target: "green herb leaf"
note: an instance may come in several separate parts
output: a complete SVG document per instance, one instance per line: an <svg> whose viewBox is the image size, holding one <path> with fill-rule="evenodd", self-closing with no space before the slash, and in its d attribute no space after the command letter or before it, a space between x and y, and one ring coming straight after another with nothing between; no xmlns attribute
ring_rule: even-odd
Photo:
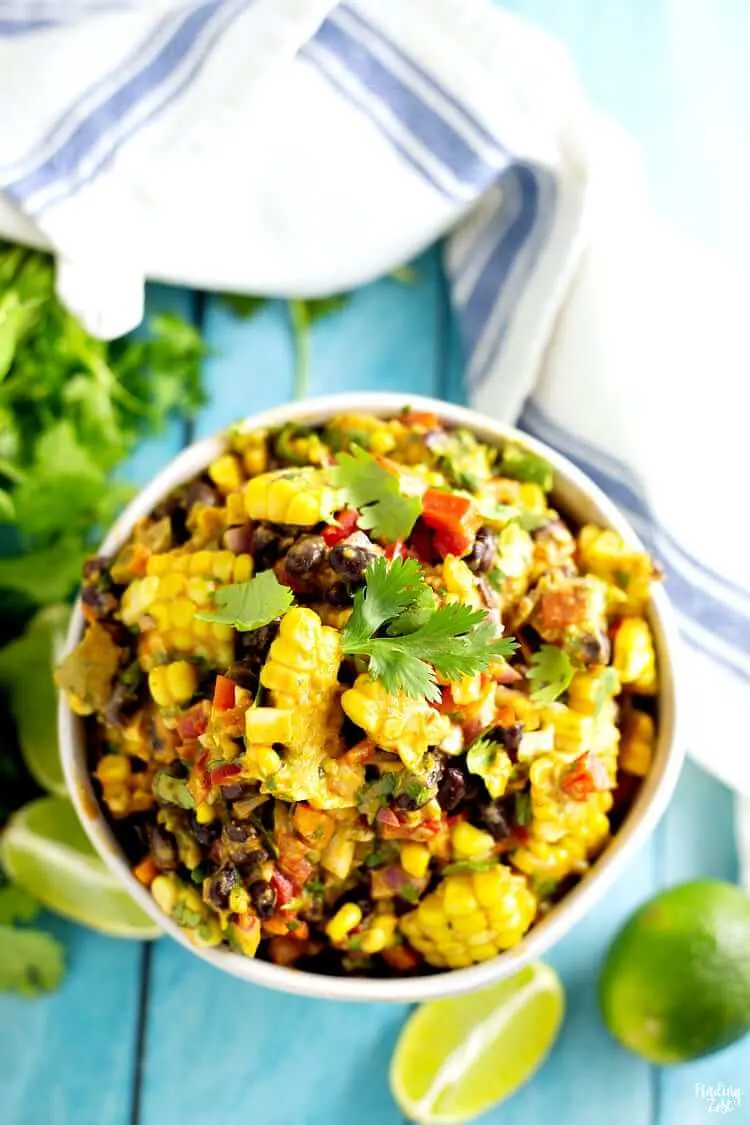
<svg viewBox="0 0 750 1125"><path fill-rule="evenodd" d="M527 827L531 822L533 813L532 812L531 796L528 791L516 793L514 805L514 817L517 824L522 827Z"/></svg>
<svg viewBox="0 0 750 1125"><path fill-rule="evenodd" d="M64 953L61 944L52 936L41 931L0 925L0 991L14 991L28 997L32 997L55 990L59 985L64 972Z"/></svg>
<svg viewBox="0 0 750 1125"><path fill-rule="evenodd" d="M489 859L466 860L457 861L447 865L442 870L442 874L457 874L473 872L478 872L490 870L498 866L497 859Z"/></svg>
<svg viewBox="0 0 750 1125"><path fill-rule="evenodd" d="M195 801L187 786L185 780L176 778L163 771L158 771L154 777L152 787L154 795L161 801L168 804L176 805L187 810L195 809Z"/></svg>
<svg viewBox="0 0 750 1125"><path fill-rule="evenodd" d="M400 897L411 903L416 903L420 896L421 891L418 887L410 883L405 883L398 892L399 897Z"/></svg>
<svg viewBox="0 0 750 1125"><path fill-rule="evenodd" d="M293 604L293 596L290 588L279 583L273 571L269 570L260 573L246 582L232 584L219 589L214 594L215 610L196 613L198 619L229 624L239 631L251 631L263 627L285 613Z"/></svg>
<svg viewBox="0 0 750 1125"><path fill-rule="evenodd" d="M545 644L531 657L531 665L526 674L527 679L534 685L529 697L535 702L544 703L552 703L567 690L574 675L574 667L567 653L554 645Z"/></svg>
<svg viewBox="0 0 750 1125"><path fill-rule="evenodd" d="M521 481L538 484L544 491L548 491L552 488L554 477L552 468L546 460L519 447L509 443L504 448L499 468L499 472L504 476Z"/></svg>
<svg viewBox="0 0 750 1125"><path fill-rule="evenodd" d="M496 628L484 611L460 604L449 604L436 608L421 626L405 635L378 637L372 635L390 619L396 618L419 598L424 579L416 560L395 560L389 565L379 558L365 572L365 587L356 594L353 613L342 632L341 642L343 652L370 656L369 673L391 693L402 692L409 696L437 702L441 697L435 673L450 681L485 670L495 658L512 654L517 646L512 639L498 636Z"/></svg>
<svg viewBox="0 0 750 1125"><path fill-rule="evenodd" d="M494 742L488 737L479 737L473 741L466 753L466 766L470 772L483 778L491 768L500 747L498 743Z"/></svg>
<svg viewBox="0 0 750 1125"><path fill-rule="evenodd" d="M539 877L532 880L532 889L534 893L539 900L544 900L550 898L554 894L557 889L559 881L551 878L541 878Z"/></svg>
<svg viewBox="0 0 750 1125"><path fill-rule="evenodd" d="M221 295L221 300L224 306L240 319L250 319L270 304L270 299L264 296L241 294L225 293Z"/></svg>
<svg viewBox="0 0 750 1125"><path fill-rule="evenodd" d="M385 469L377 460L358 446L352 445L352 452L341 452L336 455L337 464L332 473L334 485L343 490L348 504L360 511L359 523L361 527L372 532L376 538L391 542L406 538L411 532L421 511L421 503L418 497L404 495L401 490L399 477Z"/></svg>

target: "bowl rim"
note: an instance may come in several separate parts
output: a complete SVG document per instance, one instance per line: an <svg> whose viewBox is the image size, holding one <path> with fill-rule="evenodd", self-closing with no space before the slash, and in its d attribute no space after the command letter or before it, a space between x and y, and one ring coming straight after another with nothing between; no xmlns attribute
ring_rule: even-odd
<svg viewBox="0 0 750 1125"><path fill-rule="evenodd" d="M484 963L422 977L380 978L331 976L278 966L262 960L247 958L223 948L196 946L179 926L161 912L148 891L133 874L97 801L86 765L84 722L72 712L62 691L59 696L58 729L63 770L67 787L85 830L97 852L140 907L171 937L204 961L240 979L279 991L311 997L355 1001L419 1002L467 993L504 978L545 954L595 905L657 825L675 788L686 751L678 730L677 688L680 662L678 633L669 599L662 587L655 588L647 611L655 638L660 672L659 721L655 759L620 830L579 883L513 948ZM592 511L588 517L620 533L628 543L645 550L634 530L609 498L586 475L553 448L515 428L479 412L431 397L393 392L346 392L280 405L242 419L238 424L243 429L276 428L290 422L316 424L337 413L366 412L385 417L397 415L406 407L433 412L450 425L467 427L489 443L512 441L548 460L555 472L555 491L570 491ZM225 448L227 429L189 444L142 488L111 527L98 551L107 555L124 543L136 520L149 512L170 491L203 470ZM69 652L81 637L84 621L79 598L72 612L65 651Z"/></svg>

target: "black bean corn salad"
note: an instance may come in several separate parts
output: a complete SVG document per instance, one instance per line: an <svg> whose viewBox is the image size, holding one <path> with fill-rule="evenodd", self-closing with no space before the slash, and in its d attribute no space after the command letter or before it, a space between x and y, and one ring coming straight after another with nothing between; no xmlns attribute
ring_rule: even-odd
<svg viewBox="0 0 750 1125"><path fill-rule="evenodd" d="M347 413L315 429L289 425L276 432L231 431L223 455L138 522L128 542L112 557L92 557L83 575L84 637L56 673L73 709L86 718L91 772L99 799L140 881L194 942L320 972L390 976L470 966L514 946L603 850L650 766L655 740L656 663L653 639L644 612L658 569L608 529L572 526L551 505L552 472L546 462L517 446L496 449L424 412L407 411L392 420Z"/></svg>

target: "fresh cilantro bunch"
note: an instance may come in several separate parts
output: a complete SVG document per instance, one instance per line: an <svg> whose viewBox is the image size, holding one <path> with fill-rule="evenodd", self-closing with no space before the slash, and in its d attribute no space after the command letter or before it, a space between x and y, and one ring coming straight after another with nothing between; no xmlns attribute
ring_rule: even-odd
<svg viewBox="0 0 750 1125"><path fill-rule="evenodd" d="M406 539L411 532L421 511L421 502L418 496L409 496L402 493L399 477L386 469L371 455L356 445L352 445L351 452L339 452L336 456L336 465L331 474L333 484L345 494L348 504L359 511L359 526L372 532L376 537L389 542Z"/></svg>
<svg viewBox="0 0 750 1125"><path fill-rule="evenodd" d="M173 411L188 418L203 401L199 367L206 350L197 329L170 313L154 317L148 335L111 342L93 339L55 296L52 260L45 254L0 242L0 521L13 529L3 545L15 548L14 557L0 559L0 587L25 594L39 605L68 596L94 537L111 522L130 491L125 484L112 482L110 475L143 437L160 429Z"/></svg>
<svg viewBox="0 0 750 1125"><path fill-rule="evenodd" d="M437 703L441 697L437 681L438 676L447 681L455 681L485 670L493 660L510 655L516 648L515 640L498 636L497 628L485 611L457 603L437 606L416 629L398 634L398 622L421 599L428 588L419 564L413 559L394 559L390 564L380 557L369 565L365 575L365 585L355 595L353 611L341 634L342 652L368 657L368 674L381 682L388 692L402 692L408 696ZM385 626L388 634L381 634Z"/></svg>

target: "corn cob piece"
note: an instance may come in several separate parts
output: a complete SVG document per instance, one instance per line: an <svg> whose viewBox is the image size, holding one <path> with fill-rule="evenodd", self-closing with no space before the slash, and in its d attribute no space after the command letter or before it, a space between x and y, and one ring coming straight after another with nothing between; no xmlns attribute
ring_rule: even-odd
<svg viewBox="0 0 750 1125"><path fill-rule="evenodd" d="M400 919L401 932L430 965L442 968L458 968L494 958L499 952L518 944L530 926L536 914L537 902L524 877L513 873L508 867L499 864L487 870L470 874L453 874L445 876L436 889L422 900L417 908Z"/></svg>
<svg viewBox="0 0 750 1125"><path fill-rule="evenodd" d="M656 737L655 725L651 716L634 708L626 714L624 721L619 763L623 771L642 778L648 773L652 762Z"/></svg>
<svg viewBox="0 0 750 1125"><path fill-rule="evenodd" d="M450 733L451 725L447 716L442 716L424 700L413 699L401 693L389 694L380 683L365 675L360 675L352 688L343 693L341 704L347 716L366 731L376 744L399 755L404 764L409 768L417 767L429 746L438 745Z"/></svg>
<svg viewBox="0 0 750 1125"><path fill-rule="evenodd" d="M269 769L269 761L261 761L261 754L276 742L284 746L282 767L273 772L270 784L273 792L287 800L307 800L316 808L338 808L355 802L333 794L327 785L326 767L336 764L327 760L340 751L340 711L338 707L338 671L340 660L339 634L336 630L322 625L319 616L311 609L295 606L283 617L278 635L272 644L260 677L262 685L269 690L272 705L252 708L246 712L246 762L254 777Z"/></svg>
<svg viewBox="0 0 750 1125"><path fill-rule="evenodd" d="M587 866L586 846L581 838L566 836L554 843L531 836L525 843L511 854L511 862L520 871L532 878L558 881L574 873L583 873Z"/></svg>
<svg viewBox="0 0 750 1125"><path fill-rule="evenodd" d="M650 557L627 546L619 535L611 529L604 529L591 525L583 525L578 536L578 554L583 568L622 590L626 599L623 611L630 614L642 613L649 599L651 584L659 575Z"/></svg>
<svg viewBox="0 0 750 1125"><path fill-rule="evenodd" d="M327 485L322 471L310 468L294 468L261 474L253 478L245 485L244 494L247 514L252 519L303 526L310 526L330 518L338 504L336 490Z"/></svg>
<svg viewBox="0 0 750 1125"><path fill-rule="evenodd" d="M641 617L627 617L622 620L615 636L613 662L622 683L643 694L654 694L657 686L656 659L652 635L647 621Z"/></svg>
<svg viewBox="0 0 750 1125"><path fill-rule="evenodd" d="M191 552L177 550L152 556L148 561L146 576L131 583L123 595L121 606L121 618L126 625L138 627L140 631L139 660L145 670L150 671L166 657L181 655L202 658L214 667L224 667L232 662L234 649L233 632L231 625L200 620L194 615L201 610L210 609L214 591L226 584L245 581L252 576L253 562L249 555L235 555L231 552L202 550Z"/></svg>

